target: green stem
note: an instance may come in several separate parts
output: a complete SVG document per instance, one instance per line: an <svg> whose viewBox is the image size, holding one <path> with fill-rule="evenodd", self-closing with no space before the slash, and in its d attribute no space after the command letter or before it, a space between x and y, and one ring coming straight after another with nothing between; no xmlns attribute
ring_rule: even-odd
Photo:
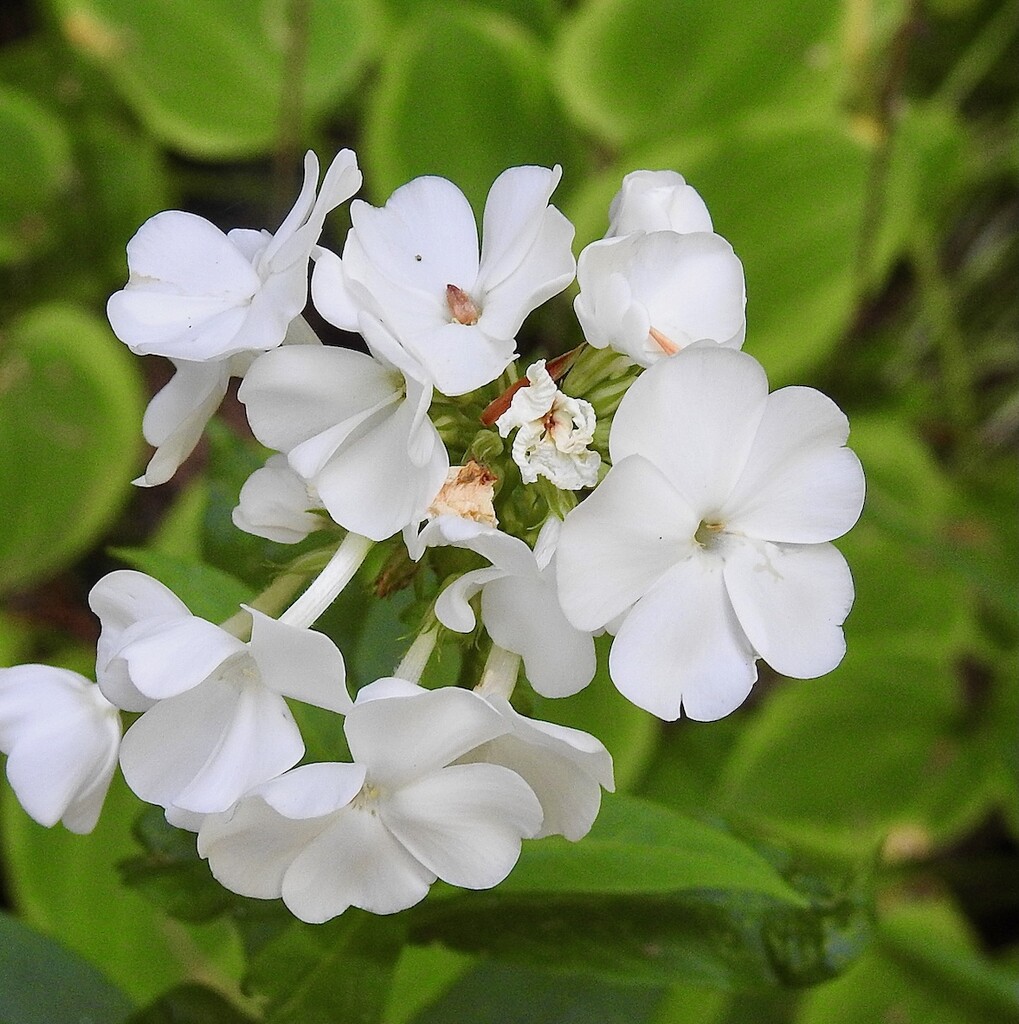
<svg viewBox="0 0 1019 1024"><path fill-rule="evenodd" d="M936 100L958 109L1006 52L1014 45L1016 32L1019 27L1019 4L1007 1L986 24L945 79L936 95Z"/></svg>

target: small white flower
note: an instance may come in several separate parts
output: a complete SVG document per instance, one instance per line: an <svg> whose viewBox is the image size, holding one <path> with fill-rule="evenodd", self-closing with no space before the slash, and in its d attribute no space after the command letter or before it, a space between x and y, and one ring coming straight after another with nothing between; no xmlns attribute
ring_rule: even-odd
<svg viewBox="0 0 1019 1024"><path fill-rule="evenodd" d="M332 519L347 530L379 542L421 518L445 480L449 465L446 449L428 415L432 386L422 382L423 373L379 322L363 314L358 324L374 355L337 348L313 346L288 346L262 355L249 371L237 394L245 405L252 431L263 444L287 455L291 468L316 492Z"/></svg>
<svg viewBox="0 0 1019 1024"><path fill-rule="evenodd" d="M669 230L681 233L696 232L711 232L713 228L709 213L701 197L680 174L670 170L655 171L638 170L625 175L620 190L612 200L609 210L610 225L605 237L614 237L639 231L646 232Z"/></svg>
<svg viewBox="0 0 1019 1024"><path fill-rule="evenodd" d="M83 834L95 828L117 761L121 732L118 709L105 699L95 684L72 671L40 665L24 665L0 670L0 751L8 755L7 777L21 805L33 819L48 828L60 820L70 831Z"/></svg>
<svg viewBox="0 0 1019 1024"><path fill-rule="evenodd" d="M584 688L592 679L597 665L592 632L573 627L564 614L557 597L555 551L560 524L554 517L544 525L533 552L524 541L482 524L447 515L430 520L416 537L407 537L411 557L420 558L425 547L448 544L473 550L492 563L491 567L465 573L442 591L435 604L435 615L446 628L463 633L473 630L477 622L469 601L481 592L481 617L486 630L496 644L522 657L528 679L536 691L547 697L566 697Z"/></svg>
<svg viewBox="0 0 1019 1024"><path fill-rule="evenodd" d="M233 509L232 518L234 525L248 533L281 543L295 544L324 526L326 522L322 516L309 510L322 507L322 501L315 492L290 466L284 454L275 454L268 459L265 465L250 476L241 488L238 506Z"/></svg>
<svg viewBox="0 0 1019 1024"><path fill-rule="evenodd" d="M340 151L328 169L316 199L319 164L314 152L306 153L304 185L295 204L275 233L238 228L226 234L205 219L182 211L165 211L147 220L128 244L129 282L109 299L107 312L115 334L138 355L155 354L189 362L219 361L241 352L264 351L280 345L292 320L302 312L308 298L308 263L328 213L360 188L361 175L351 150Z"/></svg>
<svg viewBox="0 0 1019 1024"><path fill-rule="evenodd" d="M529 384L514 392L509 408L495 422L501 437L507 437L514 428L518 431L512 447L512 457L521 470L521 478L525 484L534 483L539 475L547 477L556 487L566 490L577 490L595 485L601 460L600 455L587 447L592 443L596 420L594 409L589 402L567 396L560 391L546 369L543 358L531 365L526 374Z"/></svg>
<svg viewBox="0 0 1019 1024"><path fill-rule="evenodd" d="M646 367L698 341L708 340L729 348L741 348L745 335L745 289L742 265L729 244L716 233L656 231L646 234L638 232L595 242L583 249L578 264L579 293L573 305L588 342L596 348L611 347Z"/></svg>
<svg viewBox="0 0 1019 1024"><path fill-rule="evenodd" d="M141 799L165 807L172 821L227 809L248 789L293 767L305 752L302 740L284 696L342 713L352 706L344 684L343 656L325 635L287 625L252 610L251 642L246 644L217 626L191 614L171 591L142 573L122 569L103 578L91 591L88 602L103 624L97 654L97 677L105 695L122 709L144 712L125 734L119 757L127 782Z"/></svg>
<svg viewBox="0 0 1019 1024"><path fill-rule="evenodd" d="M327 320L347 330L357 330L359 314L366 311L383 322L426 373L426 380L442 394L453 396L472 391L497 378L515 356L515 337L528 313L564 288L573 280L576 265L571 250L574 226L548 201L561 176L561 169L529 166L508 169L496 179L489 193L484 214L484 242L480 255L475 217L464 194L448 180L421 176L396 190L382 209L358 201L351 204L352 226L341 258L325 252L317 260L311 288L315 306Z"/></svg>
<svg viewBox="0 0 1019 1024"><path fill-rule="evenodd" d="M769 395L764 371L751 356L711 345L698 345L652 367L632 384L615 415L610 436L611 470L592 494L566 517L558 548L559 592L565 614L578 628L596 630L609 626L616 631L608 665L615 685L629 700L668 721L681 715L708 721L728 714L746 698L756 678L756 658L764 658L776 671L798 678L813 678L834 669L845 653L842 625L853 601L853 583L844 558L829 542L853 526L862 508L865 482L858 458L844 445L848 435L847 417L827 398L811 388L788 387Z"/></svg>
<svg viewBox="0 0 1019 1024"><path fill-rule="evenodd" d="M383 679L363 689L343 725L354 764L307 764L250 791L231 813L205 819L197 843L217 880L233 891L257 898L280 898L299 919L312 923L324 922L353 906L380 914L396 913L421 901L436 878L464 888L485 889L502 882L517 861L522 839L538 833L543 812L531 788L514 772L500 765L454 763L471 749L507 731L508 726L499 713L475 693L451 688L426 692L403 680Z"/></svg>

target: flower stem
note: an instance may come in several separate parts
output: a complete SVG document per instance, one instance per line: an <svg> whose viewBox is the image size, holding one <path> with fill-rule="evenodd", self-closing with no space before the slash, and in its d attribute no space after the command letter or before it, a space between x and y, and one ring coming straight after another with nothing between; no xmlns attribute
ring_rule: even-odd
<svg viewBox="0 0 1019 1024"><path fill-rule="evenodd" d="M497 696L509 700L515 687L521 659L519 655L493 644L485 664L480 681L474 691L485 697Z"/></svg>
<svg viewBox="0 0 1019 1024"><path fill-rule="evenodd" d="M438 625L434 625L420 632L393 673L395 676L413 683L418 683L436 646L438 634Z"/></svg>
<svg viewBox="0 0 1019 1024"><path fill-rule="evenodd" d="M341 592L357 571L374 544L371 539L349 532L326 566L299 598L279 616L279 621L302 628L312 625Z"/></svg>

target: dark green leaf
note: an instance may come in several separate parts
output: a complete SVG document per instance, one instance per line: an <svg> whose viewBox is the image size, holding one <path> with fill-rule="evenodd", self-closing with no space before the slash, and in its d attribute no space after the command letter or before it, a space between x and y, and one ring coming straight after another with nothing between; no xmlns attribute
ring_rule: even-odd
<svg viewBox="0 0 1019 1024"><path fill-rule="evenodd" d="M254 1019L241 1011L223 996L214 990L195 984L185 984L172 989L149 1006L132 1015L125 1024L255 1024Z"/></svg>
<svg viewBox="0 0 1019 1024"><path fill-rule="evenodd" d="M6 914L0 914L0 1018L4 1024L116 1024L126 1019L132 1008L129 998L83 959Z"/></svg>

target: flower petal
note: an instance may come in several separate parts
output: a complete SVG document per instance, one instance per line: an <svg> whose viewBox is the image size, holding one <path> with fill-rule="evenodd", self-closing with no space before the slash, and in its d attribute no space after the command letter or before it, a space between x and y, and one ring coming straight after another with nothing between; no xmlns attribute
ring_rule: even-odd
<svg viewBox="0 0 1019 1024"><path fill-rule="evenodd" d="M556 552L559 599L567 619L580 630L597 631L628 608L661 578L674 563L690 553L699 520L656 466L639 456L632 456L615 464L593 493L566 516Z"/></svg>
<svg viewBox="0 0 1019 1024"><path fill-rule="evenodd" d="M628 612L610 650L609 668L612 681L627 699L667 722L679 718L682 713L695 720L710 721L726 716L746 699L756 678L754 652L735 616L726 593L720 557L699 552L672 567L663 579Z"/></svg>
<svg viewBox="0 0 1019 1024"><path fill-rule="evenodd" d="M510 873L519 856L522 837L534 837L542 825L542 810L537 798L521 777L507 768L489 764L470 764L447 767L400 788L379 805L379 813L388 828L418 861L448 883L472 889L486 889L498 884Z"/></svg>
<svg viewBox="0 0 1019 1024"><path fill-rule="evenodd" d="M365 767L350 763L328 762L301 765L254 788L250 793L259 797L283 817L296 820L322 817L345 807L360 792L365 780Z"/></svg>
<svg viewBox="0 0 1019 1024"><path fill-rule="evenodd" d="M856 454L843 446L849 433L848 420L834 402L810 387L786 387L770 395L742 475L720 514L729 530L768 540L797 543L819 543L839 537L852 527L862 511L865 489L863 471Z"/></svg>
<svg viewBox="0 0 1019 1024"><path fill-rule="evenodd" d="M741 626L759 655L776 671L795 678L814 678L833 670L843 658L846 647L842 626L854 599L853 581L845 559L832 544L796 545L744 542L732 544L725 554L725 583Z"/></svg>

